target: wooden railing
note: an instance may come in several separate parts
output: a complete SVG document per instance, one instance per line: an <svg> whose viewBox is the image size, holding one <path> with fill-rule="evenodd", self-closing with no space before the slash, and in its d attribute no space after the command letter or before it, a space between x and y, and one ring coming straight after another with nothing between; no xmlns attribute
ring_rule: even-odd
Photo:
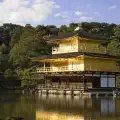
<svg viewBox="0 0 120 120"><path fill-rule="evenodd" d="M88 71L93 71L91 70L97 71L101 71L101 69L97 69L97 67L95 70L95 68L91 66L87 68L82 67L84 66L78 67L74 67L72 68L71 66L71 68L67 66L62 66L64 67L57 67L55 68L51 67L47 67L43 68L45 67L37 68L37 72L40 73L53 72L66 72L79 71L85 71L83 70Z"/></svg>
<svg viewBox="0 0 120 120"><path fill-rule="evenodd" d="M52 54L61 53L76 52L78 49L74 49L76 48L72 49L73 48L69 49L65 49L57 48L52 48Z"/></svg>
<svg viewBox="0 0 120 120"><path fill-rule="evenodd" d="M62 66L64 67L58 67L54 68L50 67L47 67L43 68L45 67L37 68L37 72L43 72L41 73L50 72L62 72L75 71L83 71L85 69L82 67L69 68L68 66Z"/></svg>

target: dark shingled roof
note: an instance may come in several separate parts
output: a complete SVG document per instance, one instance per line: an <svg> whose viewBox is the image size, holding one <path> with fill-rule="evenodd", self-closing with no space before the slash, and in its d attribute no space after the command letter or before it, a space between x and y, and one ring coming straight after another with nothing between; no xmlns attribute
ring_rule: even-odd
<svg viewBox="0 0 120 120"><path fill-rule="evenodd" d="M54 36L56 35L52 36L46 37L47 40L51 40L62 39L74 36L76 35L81 37L93 39L100 40L107 40L107 38L106 38L102 35L101 34L97 34L89 33L83 30L83 29L79 29L81 30L75 32L71 32L61 35L63 34L59 35Z"/></svg>
<svg viewBox="0 0 120 120"><path fill-rule="evenodd" d="M69 53L64 53L60 54L46 55L40 57L34 58L31 59L36 59L40 60L45 59L52 59L65 58L70 58L77 57L81 55L85 55L95 57L109 58L111 58L120 59L120 57L119 56L115 56L106 54L92 53L84 52L73 52Z"/></svg>

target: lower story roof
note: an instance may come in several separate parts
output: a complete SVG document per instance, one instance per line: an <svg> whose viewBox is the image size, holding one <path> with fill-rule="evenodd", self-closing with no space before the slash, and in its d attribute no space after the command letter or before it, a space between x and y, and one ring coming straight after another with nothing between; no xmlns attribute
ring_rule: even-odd
<svg viewBox="0 0 120 120"><path fill-rule="evenodd" d="M46 55L38 57L32 58L30 59L33 60L40 60L49 59L53 59L66 58L71 58L78 57L82 55L88 55L86 56L96 57L109 58L120 59L120 56L117 56L105 54L94 53L84 52L72 52L70 53L64 53L58 54Z"/></svg>

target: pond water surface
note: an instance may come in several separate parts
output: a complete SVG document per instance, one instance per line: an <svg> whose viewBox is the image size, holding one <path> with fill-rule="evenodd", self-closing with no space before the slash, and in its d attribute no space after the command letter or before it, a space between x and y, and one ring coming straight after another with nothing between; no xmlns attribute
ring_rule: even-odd
<svg viewBox="0 0 120 120"><path fill-rule="evenodd" d="M4 95L0 95L0 98L4 98L4 100L1 100L0 105L0 118L4 118L9 116L13 116L17 117L20 116L24 118L26 120L120 120L120 100L119 98L115 99L111 97L107 98L83 98L76 96L73 97L69 96L62 96L50 95L49 96L43 95L19 95L8 94Z"/></svg>

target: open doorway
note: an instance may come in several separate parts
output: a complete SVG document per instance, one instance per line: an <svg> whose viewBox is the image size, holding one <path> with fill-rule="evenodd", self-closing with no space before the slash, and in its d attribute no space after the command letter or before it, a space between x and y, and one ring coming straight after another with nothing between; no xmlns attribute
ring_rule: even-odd
<svg viewBox="0 0 120 120"><path fill-rule="evenodd" d="M100 88L100 77L96 77L88 76L86 77L85 78L85 83L87 88Z"/></svg>

